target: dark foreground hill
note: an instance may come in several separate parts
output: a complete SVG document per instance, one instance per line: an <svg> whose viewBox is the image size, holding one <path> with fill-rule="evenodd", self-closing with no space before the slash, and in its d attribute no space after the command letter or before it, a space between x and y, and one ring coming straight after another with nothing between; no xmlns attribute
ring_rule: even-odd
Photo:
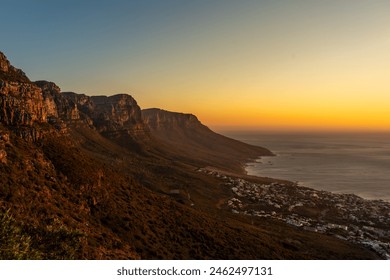
<svg viewBox="0 0 390 280"><path fill-rule="evenodd" d="M250 146L216 134L201 125L194 116L176 114L153 110L142 113L135 100L127 94L93 97L69 92L63 94L54 83L43 81L31 82L22 71L12 67L4 55L0 52L0 258L5 259L245 259L369 259L380 257L366 248L328 235L305 231L268 218L252 218L235 214L224 206L224 199L233 194L220 178L199 172L199 168L212 166L232 172L240 169L240 165L248 158L271 153L266 149ZM257 178L258 181L273 182L273 180Z"/></svg>

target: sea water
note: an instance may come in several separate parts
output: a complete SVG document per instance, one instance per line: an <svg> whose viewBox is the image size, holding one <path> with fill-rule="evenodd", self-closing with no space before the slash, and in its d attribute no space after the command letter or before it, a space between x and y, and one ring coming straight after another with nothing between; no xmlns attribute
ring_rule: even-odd
<svg viewBox="0 0 390 280"><path fill-rule="evenodd" d="M253 175L283 179L294 181L303 186L339 193L352 193L367 199L381 199L390 202L390 133L282 133L227 132L223 134L250 144L266 147L272 151L276 156L272 157L261 157L253 163L249 163L247 167L248 174Z"/></svg>

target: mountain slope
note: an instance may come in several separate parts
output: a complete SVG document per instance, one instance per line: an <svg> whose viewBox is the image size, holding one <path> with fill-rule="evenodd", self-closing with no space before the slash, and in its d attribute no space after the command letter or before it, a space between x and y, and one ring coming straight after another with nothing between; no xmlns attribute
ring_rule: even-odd
<svg viewBox="0 0 390 280"><path fill-rule="evenodd" d="M154 108L152 109L146 109L142 110L142 116L145 123L150 130L153 136L166 145L171 152L175 151L175 158L182 161L188 161L203 166L211 165L221 168L241 172L243 171L242 164L247 161L252 160L260 156L273 155L270 151L264 148L250 145L221 135L214 132L200 122L194 115L190 114L176 113Z"/></svg>

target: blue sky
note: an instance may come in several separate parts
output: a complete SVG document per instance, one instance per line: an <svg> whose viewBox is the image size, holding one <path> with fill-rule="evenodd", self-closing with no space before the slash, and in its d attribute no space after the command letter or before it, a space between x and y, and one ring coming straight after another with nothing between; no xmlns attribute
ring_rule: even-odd
<svg viewBox="0 0 390 280"><path fill-rule="evenodd" d="M54 79L68 90L72 89L76 90L83 83L87 84L95 79L107 79L107 83L117 81L109 75L114 74L118 69L128 71L129 75L141 67L154 66L149 59L159 56L162 51L169 49L169 52L177 48L177 41L185 40L187 29L196 29L198 17L213 12L214 4L206 4L210 1L183 1L50 1L39 0L35 1L7 1L2 4L1 29L1 49L17 66L21 67L34 79ZM104 90L85 85L80 88L90 91L91 95L95 91L102 94Z"/></svg>

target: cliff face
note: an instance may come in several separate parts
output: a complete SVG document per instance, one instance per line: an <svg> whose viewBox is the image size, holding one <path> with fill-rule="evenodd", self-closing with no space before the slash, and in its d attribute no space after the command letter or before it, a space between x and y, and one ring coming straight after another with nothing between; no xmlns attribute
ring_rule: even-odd
<svg viewBox="0 0 390 280"><path fill-rule="evenodd" d="M113 131L123 129L132 129L136 125L142 123L141 110L137 103L131 96L124 94L120 94L112 96L95 96L91 97L91 99L95 105L94 109L91 113L95 123L99 131Z"/></svg>
<svg viewBox="0 0 390 280"><path fill-rule="evenodd" d="M0 122L9 127L18 135L27 140L33 141L41 138L44 132L36 127L46 122L48 113L43 97L41 89L27 78L24 72L12 66L4 55L5 54L0 53Z"/></svg>
<svg viewBox="0 0 390 280"><path fill-rule="evenodd" d="M135 101L130 95L122 94L111 96L97 96L91 97L81 94L70 92L61 93L61 89L56 84L46 81L31 82L24 73L24 72L12 66L4 54L0 52L0 122L5 125L10 127L21 136L27 140L36 140L41 137L40 133L39 124L48 123L56 126L57 130L71 124L78 123L84 123L107 136L116 138L125 136L130 137L147 137L147 129L142 120L140 108Z"/></svg>
<svg viewBox="0 0 390 280"><path fill-rule="evenodd" d="M10 64L6 57L5 56L1 51L0 54L0 71L4 72L8 72L9 70Z"/></svg>
<svg viewBox="0 0 390 280"><path fill-rule="evenodd" d="M44 101L44 105L47 112L47 116L50 118L54 117L57 118L58 116L58 112L57 105L55 101L58 95L60 95L60 88L55 84L51 82L43 81L37 81L33 83L41 89Z"/></svg>
<svg viewBox="0 0 390 280"><path fill-rule="evenodd" d="M57 118L65 122L82 121L87 123L95 128L98 132L105 133L112 133L118 131L126 131L130 132L145 129L141 115L141 110L134 98L126 94L119 94L112 96L88 96L84 94L79 94L72 92L61 92L60 88L52 82L42 81L38 81L34 83L42 89L46 110L49 118Z"/></svg>
<svg viewBox="0 0 390 280"><path fill-rule="evenodd" d="M0 80L0 91L1 95L0 104L0 119L4 124L16 126L19 125L32 125L37 122L39 123L46 122L47 113L42 95L42 91L38 87L31 83L16 82Z"/></svg>
<svg viewBox="0 0 390 280"><path fill-rule="evenodd" d="M197 117L191 114L177 113L153 108L151 109L146 109L142 111L142 115L145 123L151 130L155 131L176 129L183 130L187 128L199 129L203 129L208 130L208 128L202 125L200 121L197 118Z"/></svg>
<svg viewBox="0 0 390 280"><path fill-rule="evenodd" d="M25 126L30 126L37 123L46 122L47 112L45 108L41 89L29 81L29 80L22 71L17 69L10 65L4 54L0 53L0 120L3 123L7 125L18 126L20 125Z"/></svg>
<svg viewBox="0 0 390 280"><path fill-rule="evenodd" d="M148 129L144 124L141 115L141 110L136 101L130 95L124 94L119 94L112 96L88 96L71 92L65 92L60 94L55 94L55 101L60 118L69 121L82 121L95 129L103 135L112 140L118 140L122 144L135 139L143 140L148 138Z"/></svg>

